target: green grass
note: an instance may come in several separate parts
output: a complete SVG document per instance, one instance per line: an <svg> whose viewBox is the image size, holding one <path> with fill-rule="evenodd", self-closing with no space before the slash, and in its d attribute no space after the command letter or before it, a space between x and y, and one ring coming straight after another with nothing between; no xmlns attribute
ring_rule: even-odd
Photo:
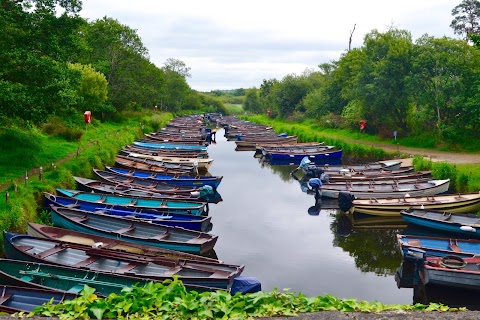
<svg viewBox="0 0 480 320"><path fill-rule="evenodd" d="M243 107L241 104L233 104L227 103L226 102L225 107L227 110L228 114L232 114L236 115L245 113L244 112Z"/></svg>

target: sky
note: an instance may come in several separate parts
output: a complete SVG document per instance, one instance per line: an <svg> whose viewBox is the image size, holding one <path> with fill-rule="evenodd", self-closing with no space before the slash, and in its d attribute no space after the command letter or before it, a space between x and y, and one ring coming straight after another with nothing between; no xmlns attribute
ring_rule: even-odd
<svg viewBox="0 0 480 320"><path fill-rule="evenodd" d="M120 23L136 30L149 52L150 61L160 68L170 58L181 60L190 68L191 77L186 80L193 90L204 91L259 87L264 79L280 79L289 74L301 75L305 70L318 70L319 64L339 59L348 48L350 35L355 25L351 48L362 47L364 36L375 29L383 33L392 27L409 31L414 41L426 33L430 36L459 38L449 26L453 18L451 12L462 0L346 0L340 1L304 0L291 1L277 0L242 0L179 0L171 1L149 0L83 0L83 8L79 15L90 21L107 17L116 19Z"/></svg>

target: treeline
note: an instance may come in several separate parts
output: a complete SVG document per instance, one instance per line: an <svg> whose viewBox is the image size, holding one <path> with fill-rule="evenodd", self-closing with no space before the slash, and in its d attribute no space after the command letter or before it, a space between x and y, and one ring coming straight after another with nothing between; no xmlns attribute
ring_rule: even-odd
<svg viewBox="0 0 480 320"><path fill-rule="evenodd" d="M170 57L160 69L150 61L148 51L136 31L114 19L106 17L90 22L78 16L82 6L81 0L0 0L0 95L0 125L8 124L14 119L21 119L26 123L38 124L44 122L50 117L69 119L75 114L90 110L97 119L114 116L116 111L152 108L158 104L158 109L173 112L186 109L225 112L223 104L217 97L192 90L186 80L190 75L190 69L181 61Z"/></svg>
<svg viewBox="0 0 480 320"><path fill-rule="evenodd" d="M367 131L386 137L391 137L393 131L397 131L399 136L414 135L420 136L426 133L445 141L463 140L480 137L480 49L466 41L447 38L436 38L425 35L413 43L411 33L405 30L392 29L384 33L374 30L365 36L363 46L345 52L338 60L319 65L319 71L306 70L302 75L290 74L280 80L274 79L264 80L260 87L247 90L244 107L247 111L266 113L269 109L271 115L294 120L314 119L323 126L351 128L358 130L360 120L367 120Z"/></svg>

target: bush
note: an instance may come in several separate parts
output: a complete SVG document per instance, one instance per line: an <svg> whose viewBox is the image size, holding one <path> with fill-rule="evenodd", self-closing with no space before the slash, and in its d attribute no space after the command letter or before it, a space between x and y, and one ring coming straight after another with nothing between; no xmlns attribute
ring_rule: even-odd
<svg viewBox="0 0 480 320"><path fill-rule="evenodd" d="M70 142L79 141L83 134L83 130L67 126L64 121L58 118L52 118L42 126L42 132L49 135L54 136L60 137Z"/></svg>

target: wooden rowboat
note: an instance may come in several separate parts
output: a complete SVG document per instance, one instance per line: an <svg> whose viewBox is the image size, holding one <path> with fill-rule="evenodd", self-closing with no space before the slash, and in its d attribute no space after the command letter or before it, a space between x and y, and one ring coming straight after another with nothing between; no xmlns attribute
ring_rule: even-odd
<svg viewBox="0 0 480 320"><path fill-rule="evenodd" d="M206 152L208 147L204 146L187 144L188 143L173 143L161 142L163 143L157 142L156 142L134 141L136 142L131 143L135 146L145 148L152 150L164 149L165 150L193 150L197 151Z"/></svg>
<svg viewBox="0 0 480 320"><path fill-rule="evenodd" d="M150 257L122 252L122 253L78 244L66 243L55 240L33 237L29 235L11 233L3 231L5 256L10 259L46 263L77 268L83 268L94 271L107 272L114 274L126 275L162 281L178 276L182 283L222 289L229 289L234 278L242 273L245 266L187 260L183 261L164 258Z"/></svg>
<svg viewBox="0 0 480 320"><path fill-rule="evenodd" d="M49 211L51 205L58 207L73 208L84 211L90 212L94 214L102 214L114 217L119 217L134 221L142 221L172 227L179 227L191 230L207 232L212 230L211 217L193 215L187 212L174 211L172 212L164 211L164 212L153 209L142 209L91 202L67 197L55 196L48 193L44 193L45 199L44 203Z"/></svg>
<svg viewBox="0 0 480 320"><path fill-rule="evenodd" d="M150 256L184 260L204 261L212 263L219 263L223 261L207 257L183 252L170 250L152 246L138 244L118 239L114 239L66 229L29 222L27 232L31 236L39 238L43 238L83 245L121 252L125 252Z"/></svg>
<svg viewBox="0 0 480 320"><path fill-rule="evenodd" d="M198 174L198 170L191 165L172 165L166 166L166 164L161 162L138 158L131 157L124 155L117 155L115 158L115 166L123 168L148 171L157 173L161 173L169 175L194 175ZM178 169L173 168L178 166Z"/></svg>
<svg viewBox="0 0 480 320"><path fill-rule="evenodd" d="M157 161L165 163L168 163L176 165L187 165L196 168L197 166L199 170L207 171L213 163L213 159L197 158L184 158L178 157L158 156L154 156L138 153L134 153L132 152L128 154L129 159L130 158L145 159Z"/></svg>
<svg viewBox="0 0 480 320"><path fill-rule="evenodd" d="M153 209L159 212L166 212L173 213L175 212L198 216L206 213L207 209L207 202L175 200L173 199L139 197L131 196L122 196L107 194L86 192L75 190L56 188L57 194L77 200L86 201L91 203L111 205L136 209Z"/></svg>
<svg viewBox="0 0 480 320"><path fill-rule="evenodd" d="M441 257L449 255L456 255L463 258L468 257L472 257L476 255L480 255L480 240L474 239L462 239L445 237L435 237L425 236L409 235L397 234L397 241L404 257L407 259L409 258L409 252L413 249L419 249L425 251L427 256Z"/></svg>
<svg viewBox="0 0 480 320"><path fill-rule="evenodd" d="M105 166L106 170L122 175L129 177L141 178L146 179L157 182L163 182L179 186L197 187L198 188L207 185L211 186L215 191L220 183L223 177L221 176L198 176L194 177L190 176L180 176L160 174L139 170L131 170L113 167Z"/></svg>
<svg viewBox="0 0 480 320"><path fill-rule="evenodd" d="M54 290L76 294L78 294L83 290L85 285L95 288L95 294L102 296L107 296L112 293L120 295L123 289L135 286L145 286L151 282L159 282L152 279L147 279L124 275L117 275L109 273L43 263L22 261L18 260L0 258L0 283L6 285L47 290ZM212 291L216 289L206 287L186 285L187 290L204 291Z"/></svg>
<svg viewBox="0 0 480 320"><path fill-rule="evenodd" d="M384 216L399 216L401 211L411 208L416 209L438 210L459 213L476 212L480 210L480 193L467 193L463 194L443 194L432 196L403 197L401 198L381 198L359 199L354 199L351 203L351 208L347 210L350 212L358 212L371 215Z"/></svg>
<svg viewBox="0 0 480 320"><path fill-rule="evenodd" d="M36 288L28 288L16 286L4 285L0 285L0 312L5 312L11 314L19 312L32 312L35 308L51 301L54 304L59 304L65 301L73 299L77 297L77 294L69 293L47 288L42 289Z"/></svg>
<svg viewBox="0 0 480 320"><path fill-rule="evenodd" d="M212 250L218 238L217 236L205 233L175 227L171 227L139 221L134 221L117 217L68 208L63 208L51 206L51 217L53 225L75 231L93 234L115 239L122 239L126 241L163 248L191 253L200 254L206 253Z"/></svg>
<svg viewBox="0 0 480 320"><path fill-rule="evenodd" d="M421 209L409 209L401 211L401 215L405 221L409 224L451 233L469 237L470 238L480 238L480 217L473 214L463 213L455 213L438 211Z"/></svg>
<svg viewBox="0 0 480 320"><path fill-rule="evenodd" d="M433 180L422 182L405 183L363 184L346 183L330 185L323 185L320 187L322 195L323 196L331 198L338 198L340 192L347 192L353 195L357 198L394 198L401 198L406 197L407 193L410 196L429 196L444 193L448 191L450 180L446 179L447 180Z"/></svg>

